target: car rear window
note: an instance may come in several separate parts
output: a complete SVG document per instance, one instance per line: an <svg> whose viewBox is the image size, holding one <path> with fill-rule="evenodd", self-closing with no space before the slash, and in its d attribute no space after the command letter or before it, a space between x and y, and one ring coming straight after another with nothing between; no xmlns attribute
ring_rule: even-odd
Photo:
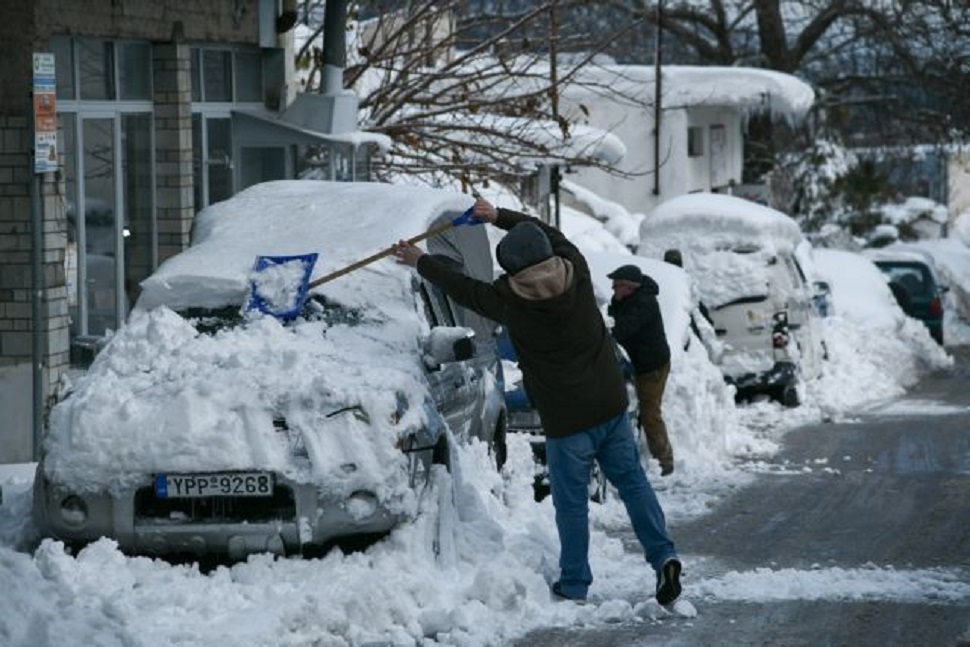
<svg viewBox="0 0 970 647"><path fill-rule="evenodd" d="M877 264L890 280L903 286L912 295L926 295L932 292L935 287L929 271L926 267L916 263L897 263L879 262Z"/></svg>

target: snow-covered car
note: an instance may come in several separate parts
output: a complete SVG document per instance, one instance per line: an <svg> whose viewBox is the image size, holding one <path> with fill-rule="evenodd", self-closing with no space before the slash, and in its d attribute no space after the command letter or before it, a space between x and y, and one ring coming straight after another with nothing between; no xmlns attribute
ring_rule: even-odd
<svg viewBox="0 0 970 647"><path fill-rule="evenodd" d="M417 514L423 485L433 480L437 463L449 467L453 443L485 441L499 464L505 456L505 412L493 323L463 309L388 256L310 288L300 314L289 320L248 308L256 256L320 253L311 279L324 277L460 215L473 202L469 196L432 189L381 184L286 181L257 185L198 214L192 247L164 262L146 281L129 321L116 332L66 398L54 407L35 481L34 516L41 533L78 545L107 536L131 553L245 556L254 552L304 553L351 536L382 534ZM461 225L427 239L428 250L455 260L471 276L491 279L493 266L483 226Z"/></svg>
<svg viewBox="0 0 970 647"><path fill-rule="evenodd" d="M711 317L718 339L724 344L720 367L727 381L736 387L740 398L764 392L790 407L800 403L798 383L818 377L825 353L819 312L815 304L821 297L799 261L808 245L797 224L784 213L750 201L728 195L697 193L676 197L656 207L641 223L639 255L661 259L667 249L680 249L686 270L691 274Z"/></svg>
<svg viewBox="0 0 970 647"><path fill-rule="evenodd" d="M864 250L865 255L870 258L884 274L906 314L923 322L936 342L942 346L944 342L944 295L948 288L942 284L931 256L920 250L906 248L902 246L891 246L886 248Z"/></svg>

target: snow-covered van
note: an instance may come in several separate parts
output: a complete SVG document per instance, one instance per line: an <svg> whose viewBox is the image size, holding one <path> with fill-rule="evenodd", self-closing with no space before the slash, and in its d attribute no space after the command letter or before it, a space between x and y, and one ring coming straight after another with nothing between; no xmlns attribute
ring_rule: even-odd
<svg viewBox="0 0 970 647"><path fill-rule="evenodd" d="M744 199L720 194L696 193L673 198L651 211L641 224L638 255L661 259L667 249L680 249L685 268L694 281L724 349L720 367L727 381L736 386L740 398L763 392L791 407L800 403L799 383L819 376L825 351L818 309L813 304L816 289L799 259L804 257L808 244L796 223L784 213Z"/></svg>
<svg viewBox="0 0 970 647"><path fill-rule="evenodd" d="M34 519L42 533L76 545L107 536L132 553L244 556L256 552L299 554L346 538L384 533L418 513L421 493L450 462L452 443L484 441L500 463L505 455L505 411L493 323L465 310L389 256L311 288L302 309L291 320L248 308L256 256L319 254L311 279L321 278L458 216L473 203L470 196L426 188L370 183L283 181L256 185L199 213L191 247L163 263L146 281L135 309L68 394L54 407L35 481ZM464 224L427 240L428 251L449 256L473 277L491 279L492 263L485 227Z"/></svg>

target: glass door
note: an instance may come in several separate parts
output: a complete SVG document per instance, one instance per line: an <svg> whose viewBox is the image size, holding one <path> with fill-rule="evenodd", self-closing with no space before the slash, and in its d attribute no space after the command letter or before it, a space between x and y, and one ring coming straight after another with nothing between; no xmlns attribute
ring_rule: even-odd
<svg viewBox="0 0 970 647"><path fill-rule="evenodd" d="M120 315L124 317L135 303L140 293L140 283L149 276L157 264L157 245L154 223L154 184L152 158L152 116L145 113L132 113L121 115L122 158L121 179L123 188L122 197L124 218L122 228L125 308Z"/></svg>
<svg viewBox="0 0 970 647"><path fill-rule="evenodd" d="M109 330L116 330L124 321L138 296L140 282L149 275L157 264L152 153L152 119L149 113L123 113L109 116L95 115L63 116L61 122L65 154L65 184L68 200L68 241L66 269L72 338L102 337Z"/></svg>
<svg viewBox="0 0 970 647"><path fill-rule="evenodd" d="M79 266L79 286L82 290L79 329L81 335L102 336L109 329L117 329L119 321L118 311L124 312L123 304L118 304L123 295L119 289L119 270L123 249L121 243L122 231L116 218L117 200L115 132L115 117L102 118L85 118L81 119L82 167L79 201L80 227L79 238L83 251Z"/></svg>
<svg viewBox="0 0 970 647"><path fill-rule="evenodd" d="M195 113L193 117L193 157L196 212L207 206L226 199L233 194L233 170L231 130L231 118L227 116L215 116L203 113Z"/></svg>

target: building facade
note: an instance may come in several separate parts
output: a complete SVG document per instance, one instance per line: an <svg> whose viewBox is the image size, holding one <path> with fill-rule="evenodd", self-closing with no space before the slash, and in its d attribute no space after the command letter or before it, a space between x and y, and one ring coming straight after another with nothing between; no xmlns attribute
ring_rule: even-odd
<svg viewBox="0 0 970 647"><path fill-rule="evenodd" d="M0 463L35 460L44 418L77 369L84 369L109 335L121 325L139 296L139 283L164 260L188 246L195 214L202 208L259 181L295 177L310 144L322 145L327 153L319 156L331 179L357 179L366 158L366 139L315 132L306 123L296 126L283 119L294 95L291 42L281 0L35 0L23 3L4 3L0 23L0 256ZM33 53L55 54L57 143L54 170L34 172Z"/></svg>

